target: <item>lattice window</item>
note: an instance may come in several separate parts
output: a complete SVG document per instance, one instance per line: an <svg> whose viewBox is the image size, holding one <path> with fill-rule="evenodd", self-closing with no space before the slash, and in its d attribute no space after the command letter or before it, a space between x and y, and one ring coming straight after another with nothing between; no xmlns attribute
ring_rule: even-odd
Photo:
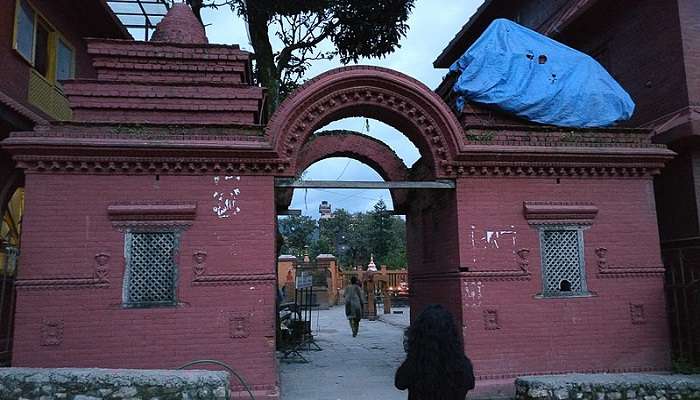
<svg viewBox="0 0 700 400"><path fill-rule="evenodd" d="M176 281L177 275L175 257L178 247L179 232L169 232L127 232L126 237L125 249L126 261L126 270L124 284L124 302L126 306L135 307L146 307L162 305L176 305Z"/></svg>
<svg viewBox="0 0 700 400"><path fill-rule="evenodd" d="M542 258L543 282L543 296L548 297L583 295L587 294L583 257L583 243L582 230L575 227L557 227L553 228L543 228L540 232L540 243Z"/></svg>

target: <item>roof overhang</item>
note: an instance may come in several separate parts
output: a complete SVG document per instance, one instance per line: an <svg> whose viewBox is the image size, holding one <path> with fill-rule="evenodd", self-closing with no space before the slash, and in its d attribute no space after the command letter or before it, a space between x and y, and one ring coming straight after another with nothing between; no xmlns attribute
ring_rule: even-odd
<svg viewBox="0 0 700 400"><path fill-rule="evenodd" d="M433 63L434 68L449 68L452 63L459 58L482 33L495 18L508 18L514 9L518 8L520 3L512 0L485 0L475 13L450 42ZM552 10L552 14L537 26L527 26L545 35L554 37L562 31L578 17L600 0L571 0L559 9Z"/></svg>

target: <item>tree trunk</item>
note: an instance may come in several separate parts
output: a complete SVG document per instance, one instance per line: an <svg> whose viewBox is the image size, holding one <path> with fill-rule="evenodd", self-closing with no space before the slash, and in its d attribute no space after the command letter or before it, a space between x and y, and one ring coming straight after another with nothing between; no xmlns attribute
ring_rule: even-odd
<svg viewBox="0 0 700 400"><path fill-rule="evenodd" d="M204 25L201 14L201 10L203 7L203 0L188 0L187 2L190 6L193 12L198 20L203 27Z"/></svg>
<svg viewBox="0 0 700 400"><path fill-rule="evenodd" d="M280 75L275 64L274 56L268 33L268 28L269 14L254 1L249 1L247 4L247 15L250 37L255 54L256 66L256 76L259 84L267 89L267 101L266 108L267 118L269 119L279 105L280 85Z"/></svg>

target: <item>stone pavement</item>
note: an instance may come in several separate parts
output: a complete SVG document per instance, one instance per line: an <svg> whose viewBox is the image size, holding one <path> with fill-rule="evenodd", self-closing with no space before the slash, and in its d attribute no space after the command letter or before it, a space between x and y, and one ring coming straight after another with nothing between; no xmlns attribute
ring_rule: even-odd
<svg viewBox="0 0 700 400"><path fill-rule="evenodd" d="M385 321L361 321L358 337L353 338L343 307L337 306L330 309L313 312L313 328L316 335L316 341L323 350L303 352L304 357L311 362L307 364L281 362L280 367L282 400L406 400L407 392L394 389L394 373L404 358L403 341L403 328L408 325L409 308L394 309L405 313L379 316Z"/></svg>

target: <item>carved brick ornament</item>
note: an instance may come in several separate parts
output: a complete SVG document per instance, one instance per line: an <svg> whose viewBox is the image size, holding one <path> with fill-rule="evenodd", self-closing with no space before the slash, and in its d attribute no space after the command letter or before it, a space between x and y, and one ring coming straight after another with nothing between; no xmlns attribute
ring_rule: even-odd
<svg viewBox="0 0 700 400"><path fill-rule="evenodd" d="M500 325L498 315L498 311L494 309L483 310L484 324L484 330L496 330L500 329Z"/></svg>
<svg viewBox="0 0 700 400"><path fill-rule="evenodd" d="M56 346L60 345L63 341L64 324L63 320L45 319L42 321L41 334L41 346Z"/></svg>
<svg viewBox="0 0 700 400"><path fill-rule="evenodd" d="M518 265L523 272L528 273L529 273L529 259L530 249L526 248L520 248L516 253L518 257Z"/></svg>
<svg viewBox="0 0 700 400"><path fill-rule="evenodd" d="M195 277L201 276L205 273L206 267L206 261L207 255L206 251L198 250L193 254L193 258L194 262L193 270Z"/></svg>
<svg viewBox="0 0 700 400"><path fill-rule="evenodd" d="M110 255L106 253L99 253L94 257L96 262L95 267L95 278L100 282L108 282L108 270L107 265L110 259Z"/></svg>
<svg viewBox="0 0 700 400"><path fill-rule="evenodd" d="M645 315L644 306L643 304L638 304L630 303L630 315L632 324L642 324L646 323L646 319Z"/></svg>
<svg viewBox="0 0 700 400"><path fill-rule="evenodd" d="M246 338L249 336L249 322L250 316L246 314L234 313L229 316L229 333L230 337L235 339Z"/></svg>
<svg viewBox="0 0 700 400"><path fill-rule="evenodd" d="M274 143L277 153L295 163L297 154L305 141L317 128L359 106L369 109L380 120L390 118L401 126L396 127L406 134L420 149L424 157L428 158L437 176L445 176L459 144L463 129L447 105L432 91L416 80L398 72L378 67L345 67L322 74L306 83L283 102L268 124L267 131L279 134Z"/></svg>

